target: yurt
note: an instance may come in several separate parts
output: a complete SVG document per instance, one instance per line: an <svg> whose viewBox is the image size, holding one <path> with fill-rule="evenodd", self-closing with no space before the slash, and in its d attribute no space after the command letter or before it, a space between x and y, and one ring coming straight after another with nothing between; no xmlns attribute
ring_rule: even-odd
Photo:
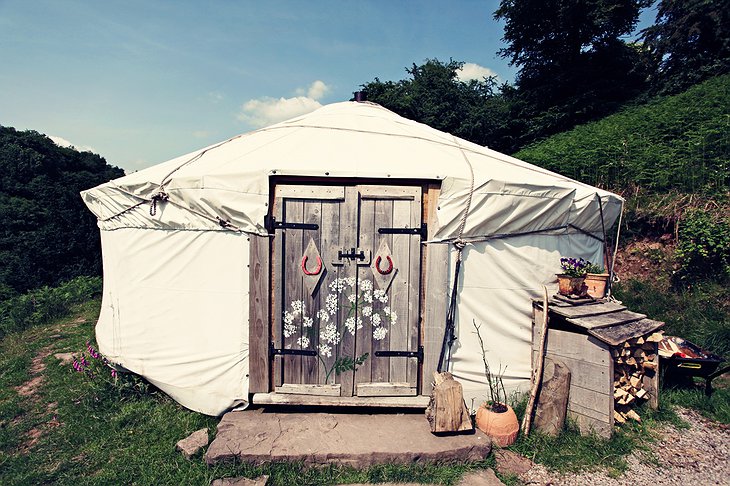
<svg viewBox="0 0 730 486"><path fill-rule="evenodd" d="M212 415L252 403L264 404L425 407L434 370L449 371L462 383L467 404L487 398L482 349L492 371L500 374L508 392L526 390L530 382L532 299L541 296L543 284L555 291L560 257L571 256L602 263L607 252L607 233L622 212L622 198L405 118L368 101L330 104L308 114L244 134L82 192L85 203L98 219L103 250L104 290L96 337L101 351L111 362L142 376L190 409Z"/></svg>

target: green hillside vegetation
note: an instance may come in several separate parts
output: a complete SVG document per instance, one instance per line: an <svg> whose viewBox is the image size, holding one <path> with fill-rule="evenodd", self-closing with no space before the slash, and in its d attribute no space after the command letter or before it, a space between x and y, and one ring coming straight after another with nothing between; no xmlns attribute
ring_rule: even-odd
<svg viewBox="0 0 730 486"><path fill-rule="evenodd" d="M0 300L28 290L50 285L55 285L81 275L101 275L101 254L99 236L95 218L83 204L78 192L123 175L122 169L108 165L104 158L90 152L82 152L57 146L46 136L33 131L18 131L10 127L0 127L0 241Z"/></svg>
<svg viewBox="0 0 730 486"><path fill-rule="evenodd" d="M639 192L662 193L673 191L711 196L726 196L730 185L730 74L705 81L678 95L659 98L645 105L631 107L600 120L586 124L531 145L513 155L519 158L589 184L631 194Z"/></svg>

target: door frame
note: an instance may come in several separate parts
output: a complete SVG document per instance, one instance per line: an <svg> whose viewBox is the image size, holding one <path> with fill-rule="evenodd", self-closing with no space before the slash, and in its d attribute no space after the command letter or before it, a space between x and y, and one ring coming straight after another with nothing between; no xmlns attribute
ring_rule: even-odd
<svg viewBox="0 0 730 486"><path fill-rule="evenodd" d="M273 362L270 355L273 332L275 309L273 278L276 265L274 254L275 245L271 236L248 235L250 245L249 282L249 400L254 403L322 403L321 399L313 402L305 396L292 395L292 399L282 401L281 397L272 397L275 383ZM419 309L420 332L419 341L423 349L423 359L418 365L418 389L421 396L428 396L432 390L431 375L436 368L442 340L447 307L448 285L448 266L443 263L449 259L449 245L445 244L423 244L421 255ZM268 217L273 210L275 194L274 189L278 184L295 185L343 186L364 185L388 186L392 185L421 187L422 192L422 212L421 221L427 225L427 240L432 239L438 228L437 203L441 185L441 180L364 178L339 178L272 176L269 180ZM331 397L328 404L386 406L390 403L407 406L412 402L390 400L386 397L358 398L347 400L342 397ZM418 400L416 406L425 406L423 400Z"/></svg>

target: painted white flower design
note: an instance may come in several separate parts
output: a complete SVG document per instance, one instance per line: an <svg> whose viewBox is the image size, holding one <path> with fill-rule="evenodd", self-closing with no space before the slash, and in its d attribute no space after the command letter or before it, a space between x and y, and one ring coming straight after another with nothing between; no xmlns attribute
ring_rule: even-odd
<svg viewBox="0 0 730 486"><path fill-rule="evenodd" d="M375 327L373 331L373 338L376 340L381 340L385 338L388 331L386 328L382 327Z"/></svg>
<svg viewBox="0 0 730 486"><path fill-rule="evenodd" d="M319 354L323 357L331 358L332 354L332 347L326 343L322 343L318 345Z"/></svg>
<svg viewBox="0 0 730 486"><path fill-rule="evenodd" d="M302 348L306 348L309 347L310 342L309 338L305 336L302 336L297 339L297 344L299 344Z"/></svg>

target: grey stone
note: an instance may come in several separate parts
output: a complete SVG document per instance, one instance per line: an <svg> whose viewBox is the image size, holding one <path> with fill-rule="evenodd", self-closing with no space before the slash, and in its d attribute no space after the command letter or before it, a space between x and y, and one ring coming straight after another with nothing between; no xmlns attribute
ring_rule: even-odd
<svg viewBox="0 0 730 486"><path fill-rule="evenodd" d="M388 414L278 413L248 410L224 414L218 426L218 432L207 450L205 458L208 464L235 460L255 464L283 461L294 462L301 461L308 465L335 463L360 468L386 463L401 463L481 460L488 456L491 450L491 441L481 431L468 435L435 436L431 433L429 425L422 413L412 414Z"/></svg>
<svg viewBox="0 0 730 486"><path fill-rule="evenodd" d="M505 486L503 482L498 478L492 469L484 469L486 470L471 471L463 475L459 482L458 481L457 486Z"/></svg>
<svg viewBox="0 0 730 486"><path fill-rule="evenodd" d="M500 449L495 452L496 466L496 471L503 475L514 475L519 476L530 470L535 464L529 459L509 450L504 449Z"/></svg>
<svg viewBox="0 0 730 486"><path fill-rule="evenodd" d="M176 449L182 453L186 459L189 459L201 449L207 445L209 441L208 434L208 429L204 428L196 431L189 435L188 437L177 442Z"/></svg>
<svg viewBox="0 0 730 486"><path fill-rule="evenodd" d="M211 486L265 486L268 480L269 476L267 475L263 475L259 477L254 479L250 479L241 477L237 478L226 478L216 479L211 482Z"/></svg>

